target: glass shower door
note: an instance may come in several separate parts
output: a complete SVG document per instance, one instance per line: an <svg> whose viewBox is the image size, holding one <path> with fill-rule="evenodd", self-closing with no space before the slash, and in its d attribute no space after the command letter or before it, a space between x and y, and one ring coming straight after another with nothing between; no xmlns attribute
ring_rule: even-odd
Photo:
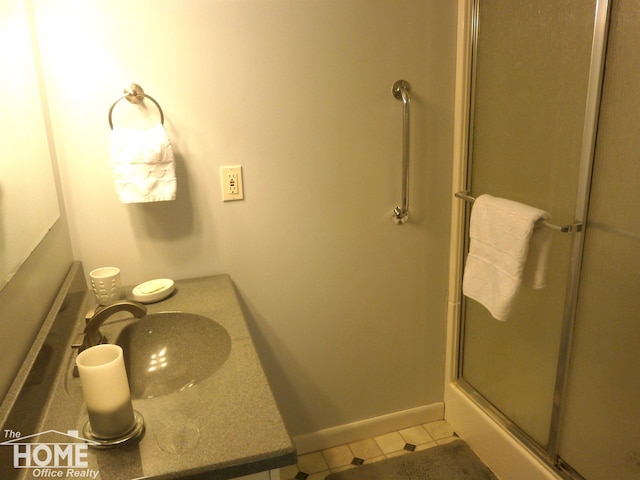
<svg viewBox="0 0 640 480"><path fill-rule="evenodd" d="M572 223L575 212L596 0L558 0L554 2L498 0L477 0L476 5L478 22L474 64L473 100L468 187L473 197L485 193L525 203L549 211L555 224ZM463 329L460 382L469 386L542 448L548 444L569 266L571 235L554 232L546 288L538 291L523 287L517 297L511 317L505 322L495 321L484 307L472 300L463 300Z"/></svg>
<svg viewBox="0 0 640 480"><path fill-rule="evenodd" d="M640 29L640 3L632 0L623 0L612 3L611 21L594 164L588 219L587 223L570 364L559 447L560 458L587 480L635 480L640 478L640 312L638 305L640 290L640 208L638 204L640 181L640 92L637 87L640 76Z"/></svg>

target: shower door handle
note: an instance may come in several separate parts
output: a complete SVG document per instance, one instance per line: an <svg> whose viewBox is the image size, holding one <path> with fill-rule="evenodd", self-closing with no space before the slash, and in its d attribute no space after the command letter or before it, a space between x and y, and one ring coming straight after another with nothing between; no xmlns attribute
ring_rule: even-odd
<svg viewBox="0 0 640 480"><path fill-rule="evenodd" d="M409 213L409 167L410 155L409 151L410 141L410 97L409 95L410 87L409 83L403 80L399 80L393 84L392 92L394 97L403 102L403 127L402 150L402 201L401 206L396 206L393 211L392 219L396 224L401 225L407 221Z"/></svg>

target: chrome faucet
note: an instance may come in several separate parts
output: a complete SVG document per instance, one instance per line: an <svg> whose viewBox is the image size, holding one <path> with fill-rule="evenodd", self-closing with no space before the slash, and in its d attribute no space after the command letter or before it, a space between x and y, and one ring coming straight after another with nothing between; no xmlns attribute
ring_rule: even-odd
<svg viewBox="0 0 640 480"><path fill-rule="evenodd" d="M102 343L106 343L106 339L101 333L100 328L105 321L113 314L123 311L127 311L134 315L137 319L146 315L147 311L146 307L142 304L137 302L127 300L123 300L106 306L93 314L93 316L87 319L87 323L83 333L83 340L79 347L79 352L91 347Z"/></svg>

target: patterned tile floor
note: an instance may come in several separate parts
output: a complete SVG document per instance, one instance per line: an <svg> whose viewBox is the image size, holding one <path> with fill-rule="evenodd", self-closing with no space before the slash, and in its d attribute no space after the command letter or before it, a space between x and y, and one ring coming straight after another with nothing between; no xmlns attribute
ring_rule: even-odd
<svg viewBox="0 0 640 480"><path fill-rule="evenodd" d="M280 470L281 480L322 480L331 473L351 468L356 468L360 465L399 455L408 454L452 441L456 438L456 434L445 420L419 425L351 443L337 446L323 450L300 455L297 464Z"/></svg>

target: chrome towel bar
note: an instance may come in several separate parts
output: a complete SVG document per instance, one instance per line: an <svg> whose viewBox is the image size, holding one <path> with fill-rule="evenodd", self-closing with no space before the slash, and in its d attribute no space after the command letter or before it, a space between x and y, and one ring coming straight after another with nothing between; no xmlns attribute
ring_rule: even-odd
<svg viewBox="0 0 640 480"><path fill-rule="evenodd" d="M159 110L160 118L160 123L164 125L164 113L158 102L152 97L144 92L144 91L140 85L133 83L129 86L124 88L124 95L118 98L111 106L109 110L108 117L110 127L113 131L112 112L117 103L124 99L133 104L138 104L146 98L152 101Z"/></svg>
<svg viewBox="0 0 640 480"><path fill-rule="evenodd" d="M564 233L571 233L578 232L582 231L583 227L582 223L578 222L572 224L562 225L558 225L552 224L548 222L542 222L545 226L553 230L558 231ZM476 199L472 196L465 192L458 192L453 195L458 198L463 200L469 203L474 203Z"/></svg>
<svg viewBox="0 0 640 480"><path fill-rule="evenodd" d="M409 95L410 87L409 83L403 80L399 80L392 86L392 92L394 97L403 102L403 129L402 152L402 206L394 207L392 219L395 223L401 225L407 221L409 213L409 164L410 156L409 152L410 140L410 99Z"/></svg>

